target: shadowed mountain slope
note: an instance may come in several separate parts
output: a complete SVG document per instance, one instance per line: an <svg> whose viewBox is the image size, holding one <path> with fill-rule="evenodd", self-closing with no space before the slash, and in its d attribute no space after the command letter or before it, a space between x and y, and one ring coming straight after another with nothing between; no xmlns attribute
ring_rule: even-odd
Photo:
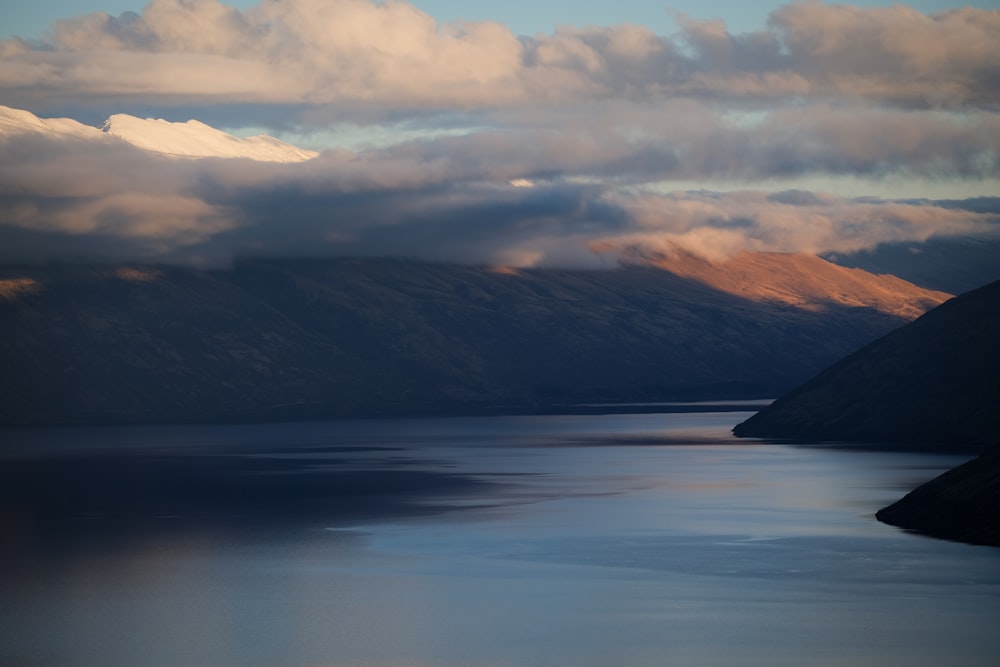
<svg viewBox="0 0 1000 667"><path fill-rule="evenodd" d="M995 282L949 301L912 322L843 359L735 428L736 435L821 440L896 442L911 445L919 443L942 449L950 447L983 448L996 442L1000 433L1000 320L1000 282Z"/></svg>
<svg viewBox="0 0 1000 667"><path fill-rule="evenodd" d="M858 268L875 273L888 273L923 287L959 294L981 287L1000 278L1000 239L996 236L981 238L976 237L932 238L922 242L902 242L882 244L875 248L846 254L832 254L825 258L842 266ZM1000 208L1000 199L989 199L992 205L989 210Z"/></svg>
<svg viewBox="0 0 1000 667"><path fill-rule="evenodd" d="M879 511L876 515L879 520L906 529L918 531L941 538L986 545L1000 546L1000 447L996 447L922 485L892 505Z"/></svg>
<svg viewBox="0 0 1000 667"><path fill-rule="evenodd" d="M957 297L842 360L734 429L736 435L823 440L871 441L943 451L981 450L994 445L982 455L920 486L900 500L875 514L880 521L941 538L1000 547L1000 446L1000 381L1000 281Z"/></svg>
<svg viewBox="0 0 1000 667"><path fill-rule="evenodd" d="M689 271L687 278L656 268L633 266L607 271L530 270L516 271L385 259L245 260L226 272L174 267L57 265L0 268L0 424L273 419L359 415L545 410L572 403L754 397L779 393L801 382L832 361L905 322L907 318L857 301L811 297L806 307L783 300L749 300L705 284ZM946 296L900 282L893 303L920 311ZM892 280L856 271L867 289L883 290ZM764 259L770 268L756 278L762 283L783 255Z"/></svg>

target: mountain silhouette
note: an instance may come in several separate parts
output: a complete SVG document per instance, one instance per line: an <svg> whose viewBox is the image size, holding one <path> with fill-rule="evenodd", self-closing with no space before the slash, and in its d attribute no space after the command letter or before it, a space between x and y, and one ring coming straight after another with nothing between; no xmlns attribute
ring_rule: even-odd
<svg viewBox="0 0 1000 667"><path fill-rule="evenodd" d="M1000 345L1000 280L954 298L912 322L857 350L733 429L738 436L834 441L865 441L927 446L934 449L981 449L997 441L1000 428Z"/></svg>

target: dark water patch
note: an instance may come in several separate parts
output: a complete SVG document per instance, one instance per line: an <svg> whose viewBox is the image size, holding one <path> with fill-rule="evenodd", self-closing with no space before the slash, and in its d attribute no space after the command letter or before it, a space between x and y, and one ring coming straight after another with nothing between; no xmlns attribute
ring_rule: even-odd
<svg viewBox="0 0 1000 667"><path fill-rule="evenodd" d="M4 536L2 552L14 559L36 551L58 553L79 543L129 541L143 535L212 532L222 534L287 532L294 530L454 511L461 506L452 501L481 495L501 482L439 469L425 469L422 460L376 460L345 457L295 458L245 456L205 453L200 454L139 452L6 460L0 468L0 528Z"/></svg>

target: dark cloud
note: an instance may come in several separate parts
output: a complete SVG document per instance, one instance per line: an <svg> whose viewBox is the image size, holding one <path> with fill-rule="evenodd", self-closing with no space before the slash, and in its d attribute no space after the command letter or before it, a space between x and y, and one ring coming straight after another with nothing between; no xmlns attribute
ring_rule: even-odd
<svg viewBox="0 0 1000 667"><path fill-rule="evenodd" d="M996 212L941 206L928 202L851 199L807 192L683 192L663 195L647 189L622 189L596 179L572 178L571 163L582 160L581 173L613 173L631 160L638 166L648 157L643 151L620 151L601 160L599 149L560 156L544 143L523 161L509 164L495 154L505 143L492 136L412 143L364 153L331 151L305 163L279 164L247 160L174 158L145 151L98 133L105 141L26 135L0 140L0 257L4 262L74 257L121 258L220 264L240 255L404 255L440 260L519 265L600 265L608 261L591 249L679 244L694 252L715 256L744 249L818 252L854 250L886 242L990 231ZM532 181L525 176L547 171L562 174L549 181Z"/></svg>

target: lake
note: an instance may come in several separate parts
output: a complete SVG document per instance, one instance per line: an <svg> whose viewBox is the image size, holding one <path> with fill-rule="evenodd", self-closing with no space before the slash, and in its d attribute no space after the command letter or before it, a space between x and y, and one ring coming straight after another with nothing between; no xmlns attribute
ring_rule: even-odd
<svg viewBox="0 0 1000 667"><path fill-rule="evenodd" d="M961 462L964 457L735 440L728 431L755 407L696 404L689 413L409 419L254 425L24 429L0 432L0 517L5 536L0 581L0 664L29 667L360 667L657 666L995 665L1000 651L1000 549L959 544L909 534L876 522L872 514L916 485Z"/></svg>

